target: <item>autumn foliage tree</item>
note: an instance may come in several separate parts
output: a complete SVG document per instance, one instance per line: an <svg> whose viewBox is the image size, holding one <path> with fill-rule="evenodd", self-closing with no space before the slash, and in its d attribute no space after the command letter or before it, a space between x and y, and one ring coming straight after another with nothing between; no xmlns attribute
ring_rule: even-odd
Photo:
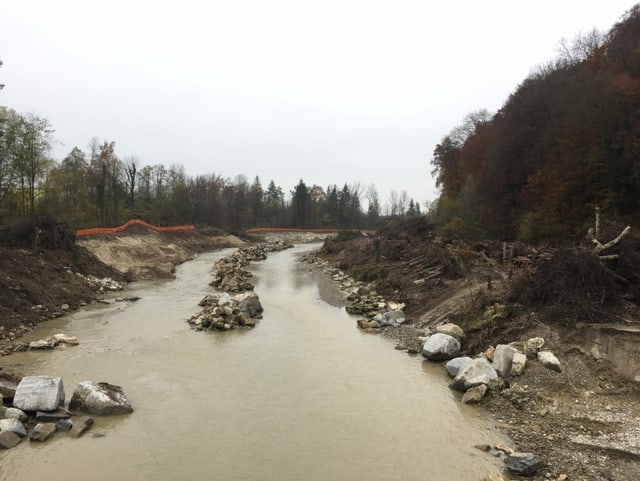
<svg viewBox="0 0 640 481"><path fill-rule="evenodd" d="M494 116L471 114L436 146L432 160L433 172L441 189L436 215L439 227L470 238L491 237L504 240L517 239L533 242L571 240L583 235L592 219L594 206L599 205L609 219L625 218L628 223L640 221L640 48L640 6L633 7L606 35L594 31L577 37L572 43L562 42L559 58L535 69L521 84Z"/></svg>

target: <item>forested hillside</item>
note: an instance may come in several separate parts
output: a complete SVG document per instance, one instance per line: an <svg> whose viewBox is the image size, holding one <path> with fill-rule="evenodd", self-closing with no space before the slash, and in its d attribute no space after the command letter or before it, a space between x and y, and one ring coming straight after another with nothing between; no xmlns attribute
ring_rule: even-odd
<svg viewBox="0 0 640 481"><path fill-rule="evenodd" d="M578 36L572 43L562 42L559 57L548 64L536 68L517 88L495 116L483 111L471 113L436 146L432 160L433 172L442 191L435 210L437 223L444 237L515 239L533 243L572 240L584 235L593 223L595 206L599 206L607 219L637 224L640 217L640 6L634 6L606 35L595 31Z"/></svg>

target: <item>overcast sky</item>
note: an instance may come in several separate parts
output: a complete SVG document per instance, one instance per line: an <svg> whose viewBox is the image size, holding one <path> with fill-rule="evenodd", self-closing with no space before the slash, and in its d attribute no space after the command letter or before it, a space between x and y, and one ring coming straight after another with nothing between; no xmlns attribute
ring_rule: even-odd
<svg viewBox="0 0 640 481"><path fill-rule="evenodd" d="M137 156L142 164L183 164L188 175L213 173L232 178L239 174L260 177L265 187L271 178L288 193L301 178L308 184L375 183L385 203L391 190L405 191L421 204L437 197L429 163L434 147L467 113L483 108L495 112L535 66L555 57L559 40L594 28L606 31L636 2L615 0L461 1L250 0L198 1L1 0L0 7L0 82L7 85L0 95L0 105L47 117L55 129L54 159L62 159L75 145L85 150L91 137L115 142L118 157Z"/></svg>

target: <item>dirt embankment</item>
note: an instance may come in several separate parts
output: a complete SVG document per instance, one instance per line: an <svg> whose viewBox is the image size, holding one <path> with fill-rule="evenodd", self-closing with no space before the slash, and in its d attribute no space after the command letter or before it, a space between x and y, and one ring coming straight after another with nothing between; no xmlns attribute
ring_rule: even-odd
<svg viewBox="0 0 640 481"><path fill-rule="evenodd" d="M146 228L142 226L134 225L117 234L101 234L82 237L77 240L78 245L85 248L103 262L111 266L124 275L136 279L170 278L174 271L175 266L191 258L195 253L230 247L239 247L244 244L242 240L217 229L209 229L192 231L160 232Z"/></svg>
<svg viewBox="0 0 640 481"><path fill-rule="evenodd" d="M490 390L481 405L493 415L497 426L512 437L514 450L534 453L545 461L545 466L528 480L640 480L640 310L636 301L638 282L633 272L602 270L608 277L600 279L601 272L578 254L575 259L564 253L555 257L537 251L515 252L516 263L502 261L502 244L441 244L433 241L427 225L417 221L381 229L376 236L355 238L344 242L326 242L322 256L334 265L359 280L371 283L386 298L406 303L405 312L411 321L397 328L384 328L382 334L397 339L399 345L417 348L432 327L445 321L460 324L467 334L461 355L478 356L491 346L541 337L545 339L545 349L550 349L560 360L563 372L557 373L532 360L520 377L508 377L502 389ZM616 269L624 267L622 254ZM530 304L517 301L531 299Z"/></svg>
<svg viewBox="0 0 640 481"><path fill-rule="evenodd" d="M140 226L133 226L117 234L107 234L84 237L77 242L59 225L53 223L48 219L39 219L32 225L11 232L5 235L16 247L0 247L0 346L13 341L30 331L41 322L61 316L65 313L97 300L102 296L102 279L109 278L119 282L145 278L165 278L171 276L175 266L187 260L196 253L227 247L242 246L243 240L216 229L179 232L159 232ZM38 232L37 242L31 239L33 232Z"/></svg>

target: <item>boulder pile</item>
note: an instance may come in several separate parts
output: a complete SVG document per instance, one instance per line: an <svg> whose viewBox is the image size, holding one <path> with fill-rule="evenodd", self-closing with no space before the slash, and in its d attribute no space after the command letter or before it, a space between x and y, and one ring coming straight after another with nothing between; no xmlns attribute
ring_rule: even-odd
<svg viewBox="0 0 640 481"><path fill-rule="evenodd" d="M256 319L260 319L263 309L258 297L254 292L237 294L232 296L227 293L223 293L218 296L210 295L204 297L198 305L205 308L197 314L191 317L188 322L192 328L198 331L205 330L210 330L225 331L240 327L255 327L256 323Z"/></svg>
<svg viewBox="0 0 640 481"><path fill-rule="evenodd" d="M282 240L243 247L237 250L231 255L217 261L214 266L214 280L209 284L222 292L216 295L207 295L200 301L199 306L203 308L199 313L193 316L187 321L194 330L201 331L205 330L226 331L236 328L250 328L255 327L257 319L261 319L263 310L258 295L253 292L254 286L250 281L252 274L243 268L252 262L266 259L268 253L279 251L293 247L292 243Z"/></svg>
<svg viewBox="0 0 640 481"><path fill-rule="evenodd" d="M495 347L491 346L475 357L458 356L465 337L464 331L457 324L447 323L428 329L427 336L419 339L423 341L422 355L430 361L446 361L445 368L452 380L449 387L463 393L461 401L467 404L478 404L490 392L499 392L508 398L518 391L517 384L512 384L508 389L509 381L523 373L528 361L536 361L550 370L561 372L562 368L559 360L550 350L544 350L545 340L539 337L529 339L523 342L514 342L507 344L500 344ZM505 458L505 467L512 472L523 475L533 474L544 463L532 453L511 453Z"/></svg>
<svg viewBox="0 0 640 481"><path fill-rule="evenodd" d="M403 310L405 306L404 304L388 300L378 292L374 283L364 283L356 280L338 269L331 268L328 261L321 259L315 252L302 257L303 261L323 269L338 286L345 295L348 302L345 309L350 315L363 316L356 320L357 326L362 329L375 331L387 327L397 327L407 322L407 318Z"/></svg>
<svg viewBox="0 0 640 481"><path fill-rule="evenodd" d="M122 388L108 383L85 381L78 384L66 409L64 384L60 377L42 376L31 376L19 377L4 375L0 379L0 448L9 449L14 447L25 439L40 442L45 441L57 432L68 432L72 436L78 437L88 430L94 422L90 416L75 416L74 412L96 415L113 415L133 412L133 408L127 399Z"/></svg>
<svg viewBox="0 0 640 481"><path fill-rule="evenodd" d="M29 342L18 342L10 347L10 352L18 352L34 350L50 350L60 346L74 346L79 345L78 339L74 336L70 336L60 333L47 337L47 338Z"/></svg>
<svg viewBox="0 0 640 481"><path fill-rule="evenodd" d="M254 286L249 280L253 275L243 268L252 262L266 259L268 253L282 250L293 247L293 244L281 240L274 242L242 247L237 250L231 255L221 259L216 262L214 268L214 278L210 285L220 290L228 292L240 292L253 290Z"/></svg>

